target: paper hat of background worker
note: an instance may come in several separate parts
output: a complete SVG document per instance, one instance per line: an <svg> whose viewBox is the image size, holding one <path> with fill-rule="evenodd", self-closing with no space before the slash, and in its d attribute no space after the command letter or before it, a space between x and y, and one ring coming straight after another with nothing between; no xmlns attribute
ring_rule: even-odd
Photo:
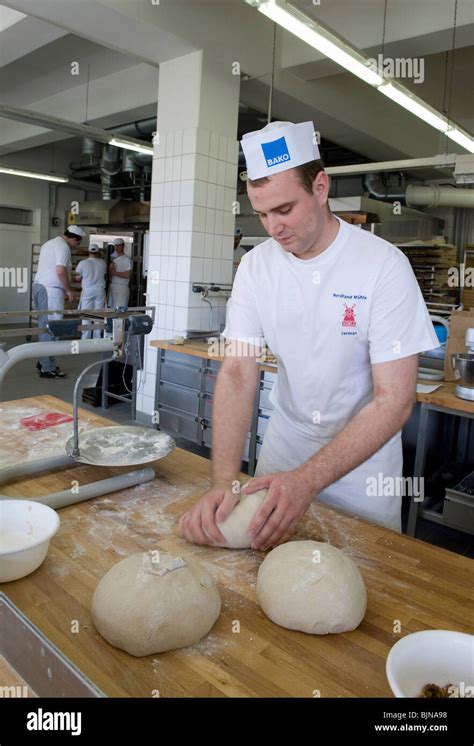
<svg viewBox="0 0 474 746"><path fill-rule="evenodd" d="M100 252L100 248L98 244L94 243L91 243L89 247L89 253L96 253Z"/></svg>
<svg viewBox="0 0 474 746"><path fill-rule="evenodd" d="M262 129L245 134L241 142L246 161L248 178L254 180L265 177L284 171L320 158L313 122L298 123L284 122L278 122L271 123Z"/></svg>

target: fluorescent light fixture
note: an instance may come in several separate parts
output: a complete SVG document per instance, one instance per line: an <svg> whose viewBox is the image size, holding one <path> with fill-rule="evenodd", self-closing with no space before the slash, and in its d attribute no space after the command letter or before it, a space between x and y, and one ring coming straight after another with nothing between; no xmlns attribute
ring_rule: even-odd
<svg viewBox="0 0 474 746"><path fill-rule="evenodd" d="M446 132L447 137L448 137L463 147L471 153L474 153L474 138L464 133L457 128L453 128Z"/></svg>
<svg viewBox="0 0 474 746"><path fill-rule="evenodd" d="M428 105L423 103L420 99L404 92L401 87L397 86L392 83L386 83L378 88L379 91L392 100L439 131L446 133L448 129L448 121L444 116L438 113Z"/></svg>
<svg viewBox="0 0 474 746"><path fill-rule="evenodd" d="M300 12L291 6L282 7L273 0L264 0L258 6L258 10L270 19L298 37L323 54L356 76L373 86L378 86L384 82L384 78L372 69L367 58L346 44L334 34ZM249 4L255 5L251 0Z"/></svg>
<svg viewBox="0 0 474 746"><path fill-rule="evenodd" d="M19 169L9 168L0 166L0 173L42 180L54 182L65 183L69 181L68 177L62 176L58 176L50 174L39 173L27 171L17 170Z"/></svg>
<svg viewBox="0 0 474 746"><path fill-rule="evenodd" d="M109 145L141 153L153 155L153 146L144 145L140 145L130 142L126 140L122 140L118 138L113 138L109 141Z"/></svg>
<svg viewBox="0 0 474 746"><path fill-rule="evenodd" d="M316 21L307 16L292 6L285 0L244 0L247 4L257 8L265 16L302 40L348 71L374 87L380 92L432 127L439 131L470 152L474 154L474 137L464 131L440 112L435 109L397 82L387 80L373 69L367 57Z"/></svg>

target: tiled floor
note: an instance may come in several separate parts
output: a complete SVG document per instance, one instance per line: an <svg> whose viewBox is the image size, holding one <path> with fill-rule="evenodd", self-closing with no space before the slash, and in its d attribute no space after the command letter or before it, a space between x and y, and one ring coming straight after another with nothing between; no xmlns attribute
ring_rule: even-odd
<svg viewBox="0 0 474 746"><path fill-rule="evenodd" d="M35 369L35 360L21 361L10 371L5 380L1 399L10 400L48 394L54 395L63 400L72 403L73 390L77 375L90 363L100 356L87 355L89 356L69 356L58 359L58 364L67 374L67 378L51 380L39 378ZM474 537L469 534L442 526L420 519L417 525L417 538L467 556L474 558ZM135 424L130 417L129 404L115 403L104 411L81 402L81 406L101 414L118 423L126 425ZM175 438L177 446L209 458L209 449L197 446L182 438ZM84 378L84 387L95 386L99 368L93 371ZM24 343L24 339L9 340L8 347ZM404 523L406 523L407 512L404 508Z"/></svg>

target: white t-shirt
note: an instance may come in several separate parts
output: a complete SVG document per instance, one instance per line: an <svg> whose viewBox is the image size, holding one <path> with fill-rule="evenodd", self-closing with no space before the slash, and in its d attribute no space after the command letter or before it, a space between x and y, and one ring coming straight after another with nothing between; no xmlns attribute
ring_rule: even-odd
<svg viewBox="0 0 474 746"><path fill-rule="evenodd" d="M64 239L59 236L44 243L40 251L37 271L35 275L34 282L38 282L46 287L55 287L64 289L62 284L58 277L55 266L60 265L66 268L69 275L72 268L70 248Z"/></svg>
<svg viewBox="0 0 474 746"><path fill-rule="evenodd" d="M132 260L125 254L121 256L117 256L114 260L113 259L116 271L121 272L125 272L131 270L133 265ZM129 284L130 278L117 277L114 274L111 278L111 285L120 285L125 286Z"/></svg>
<svg viewBox="0 0 474 746"><path fill-rule="evenodd" d="M330 441L373 397L372 364L395 360L440 346L410 263L402 252L390 243L338 219L340 226L336 238L322 254L310 260L303 260L284 250L275 240L269 239L246 254L241 260L227 307L226 327L222 334L229 339L264 338L278 361L278 375L270 399L282 419L319 447Z"/></svg>
<svg viewBox="0 0 474 746"><path fill-rule="evenodd" d="M90 257L79 262L76 269L76 273L80 274L82 279L82 286L83 290L87 290L91 288L101 289L105 288L105 276L107 272L107 267L106 263L103 259Z"/></svg>

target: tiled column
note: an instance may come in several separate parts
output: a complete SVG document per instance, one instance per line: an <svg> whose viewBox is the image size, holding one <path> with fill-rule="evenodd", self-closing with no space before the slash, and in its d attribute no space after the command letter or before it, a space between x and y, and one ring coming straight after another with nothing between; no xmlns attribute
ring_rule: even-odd
<svg viewBox="0 0 474 746"><path fill-rule="evenodd" d="M232 61L218 65L203 52L196 52L160 65L158 105L158 135L155 140L152 180L148 273L149 302L156 305L156 322L152 333L147 338L145 359L146 381L137 398L137 420L149 423L153 411L156 382L156 348L149 348L151 339L171 339L176 335L184 336L187 329L218 330L224 327L226 298L208 297L212 307L192 290L193 283L231 284L232 277L233 241L235 223L234 206L236 195L238 152L237 129L239 78L232 74Z"/></svg>

